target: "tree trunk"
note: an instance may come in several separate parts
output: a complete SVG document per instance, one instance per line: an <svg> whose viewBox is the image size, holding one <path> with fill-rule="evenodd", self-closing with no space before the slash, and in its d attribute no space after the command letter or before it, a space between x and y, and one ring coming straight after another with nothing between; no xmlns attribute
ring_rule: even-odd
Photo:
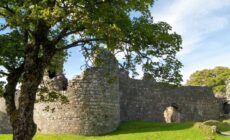
<svg viewBox="0 0 230 140"><path fill-rule="evenodd" d="M6 106L6 110L9 116L14 113L16 109L15 102L15 96L16 88L18 81L21 76L22 72L22 65L21 68L17 69L14 70L10 72L7 78L7 83L5 87L5 90L3 96L4 97Z"/></svg>
<svg viewBox="0 0 230 140"><path fill-rule="evenodd" d="M9 74L7 78L7 85L6 83L4 94L3 94L5 101L7 114L9 115L11 124L13 128L13 122L15 122L15 118L18 116L16 116L16 112L15 97L16 87L20 77L21 77L23 70L23 65L20 66L20 67L9 72Z"/></svg>
<svg viewBox="0 0 230 140"><path fill-rule="evenodd" d="M25 59L23 64L19 71L16 70L9 74L7 81L8 81L4 95L6 102L7 108L7 112L10 117L10 121L13 129L13 140L32 140L32 139L36 132L37 128L36 124L34 123L33 116L34 105L36 98L36 93L40 84L42 80L45 68L49 65L55 52L55 45L50 41L48 39L49 26L47 26L45 22L41 20L37 23L37 27L36 31L32 34L34 38L34 42L32 43L24 42L27 44L25 48ZM15 96L16 86L18 83L20 78L22 78L19 99L19 106L20 107L16 108L15 103Z"/></svg>
<svg viewBox="0 0 230 140"><path fill-rule="evenodd" d="M24 74L22 78L22 82L21 91L19 98L19 107L16 114L14 114L16 118L14 122L12 123L13 127L13 139L16 140L32 140L32 139L36 132L37 128L36 124L34 123L33 116L34 105L36 98L36 93L38 89L39 84L41 83L44 71L46 64L41 60L40 59L27 57L27 59L24 68Z"/></svg>
<svg viewBox="0 0 230 140"><path fill-rule="evenodd" d="M32 140L32 139L35 134L37 130L37 127L33 119L33 114L34 106L36 98L36 93L41 82L43 77L44 71L47 65L51 62L54 52L50 51L50 45L47 50L44 51L43 57L39 58L38 56L38 52L40 52L35 48L39 49L39 47L34 47L28 48L27 56L25 60L24 68L24 72L22 77L22 81L21 90L19 98L19 107L14 114L14 116L10 116L14 118L12 123L13 129L13 140Z"/></svg>
<svg viewBox="0 0 230 140"><path fill-rule="evenodd" d="M36 98L36 93L39 85L42 79L44 71L44 67L38 62L39 63L29 64L25 64L25 70L26 70L23 76L23 78L19 100L19 107L15 114L12 115L15 115L10 117L16 117L12 123L13 127L13 139L16 140L32 140L32 139L36 132L37 128L37 127L33 120L33 115L34 105Z"/></svg>
<svg viewBox="0 0 230 140"><path fill-rule="evenodd" d="M36 126L36 125L33 120L33 112L32 108L34 107L27 107L27 111L21 112L20 111L20 116L16 119L17 121L13 123L13 140L32 140L32 139L36 132L37 127Z"/></svg>

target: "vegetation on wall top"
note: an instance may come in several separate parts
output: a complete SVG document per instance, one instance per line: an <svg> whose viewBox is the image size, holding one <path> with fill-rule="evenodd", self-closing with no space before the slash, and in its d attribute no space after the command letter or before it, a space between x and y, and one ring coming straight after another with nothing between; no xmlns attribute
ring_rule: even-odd
<svg viewBox="0 0 230 140"><path fill-rule="evenodd" d="M214 93L225 93L226 91L226 82L230 77L230 68L226 67L223 67L219 66L212 69L206 69L194 72L190 77L188 81L187 80L187 85L198 86L208 86L213 88Z"/></svg>

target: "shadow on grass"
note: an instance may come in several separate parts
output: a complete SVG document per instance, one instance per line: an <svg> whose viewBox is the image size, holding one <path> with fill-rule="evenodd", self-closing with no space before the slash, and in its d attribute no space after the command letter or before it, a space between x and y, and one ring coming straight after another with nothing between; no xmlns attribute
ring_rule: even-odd
<svg viewBox="0 0 230 140"><path fill-rule="evenodd" d="M153 132L166 131L174 131L186 129L190 128L194 126L194 123L171 123L169 124L156 122L138 121L128 121L126 122L122 122L118 129L115 131L109 134L106 135L117 135L122 134L137 133Z"/></svg>

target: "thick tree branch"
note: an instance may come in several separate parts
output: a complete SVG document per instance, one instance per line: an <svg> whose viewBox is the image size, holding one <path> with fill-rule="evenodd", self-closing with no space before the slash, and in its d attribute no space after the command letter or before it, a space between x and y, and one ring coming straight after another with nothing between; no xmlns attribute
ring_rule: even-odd
<svg viewBox="0 0 230 140"><path fill-rule="evenodd" d="M23 30L24 42L26 45L28 42L29 34L29 30L25 30L24 32Z"/></svg>
<svg viewBox="0 0 230 140"><path fill-rule="evenodd" d="M74 30L70 31L65 34L65 38L66 37L70 35L75 34L81 32L85 30L85 27L81 26L82 27L77 28Z"/></svg>
<svg viewBox="0 0 230 140"><path fill-rule="evenodd" d="M67 27L65 28L60 32L56 38L54 38L52 42L54 43L52 44L57 44L65 35L67 32L69 28Z"/></svg>
<svg viewBox="0 0 230 140"><path fill-rule="evenodd" d="M52 42L54 43L52 44L57 44L59 41L65 37L66 37L70 35L78 33L84 30L85 28L86 27L82 26L78 28L76 28L73 30L69 30L69 27L64 28L58 35L56 38L54 38Z"/></svg>
<svg viewBox="0 0 230 140"><path fill-rule="evenodd" d="M24 67L24 63L20 65L21 66L17 68L10 72L9 73L7 77L7 83L5 87L5 90L3 96L6 102L7 109L6 109L8 114L10 115L14 113L15 113L16 109L15 101L15 97L16 87L21 76L23 72Z"/></svg>
<svg viewBox="0 0 230 140"><path fill-rule="evenodd" d="M56 51L61 51L66 50L70 48L77 47L75 46L83 45L96 41L102 41L106 39L103 38L91 38L87 39L82 39L75 41L70 44L67 45L61 48L57 48Z"/></svg>

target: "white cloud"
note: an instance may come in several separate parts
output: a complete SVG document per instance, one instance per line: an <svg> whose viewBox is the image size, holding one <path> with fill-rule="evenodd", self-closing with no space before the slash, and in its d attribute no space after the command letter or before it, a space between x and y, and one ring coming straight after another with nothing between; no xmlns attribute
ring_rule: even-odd
<svg viewBox="0 0 230 140"><path fill-rule="evenodd" d="M220 30L230 30L230 9L230 0L220 0L222 1L214 0L158 0L153 7L153 15L155 22L160 21L164 21L168 23L172 26L174 31L181 35L183 39L183 49L178 55L184 66L182 70L182 74L184 75L184 81L186 81L191 73L198 69L209 68L220 65L226 66L230 66L230 61L225 61L230 59L228 53L230 49L221 52L227 52L224 54L218 55L220 49L228 47L228 44L230 44L230 40L226 37L220 42L212 40L213 47L218 49L211 49L217 53L213 54L204 54L207 52L200 52L203 54L196 54L193 52L200 51L199 48L208 48L205 50L210 51L211 44L205 41L214 33L218 33L219 36L221 36ZM82 57L78 52L78 55L74 54L65 65L66 71L69 78L76 74L80 72L79 67L83 64ZM123 54L120 53L116 56L118 60L122 61ZM137 68L138 72L141 72L141 68ZM230 32L226 35L230 36ZM225 14L229 13L229 15ZM225 11L228 10L228 12Z"/></svg>
<svg viewBox="0 0 230 140"><path fill-rule="evenodd" d="M229 55L222 50L221 55L217 53L221 49L228 47L226 46L220 46L229 43L228 39L222 40L225 42L217 42L213 36L213 34L219 34L220 37L224 33L230 33L225 30L229 30L230 18L230 14L226 15L229 11L230 7L230 0L223 0L219 1L215 0L174 0L170 1L166 0L162 0L160 1L156 1L155 5L154 5L152 15L153 15L155 22L160 21L164 21L168 23L173 27L173 31L177 32L178 34L182 35L183 43L182 45L183 49L178 55L185 67L181 70L184 77L184 82L187 80L190 74L197 70L207 68L211 68L222 65L225 66L230 66L230 62L223 60L229 59ZM216 48L218 48L215 53L212 54L209 52L214 51L211 47L210 44L214 44ZM205 48L205 52L199 52L201 48ZM208 39L212 37L213 40Z"/></svg>
<svg viewBox="0 0 230 140"><path fill-rule="evenodd" d="M229 17L225 15L215 15L215 12L225 7L230 7L230 1L228 0L222 0L221 2L216 0L173 0L172 5L169 6L165 8L161 11L154 12L153 14L155 21L165 21L170 24L173 28L173 30L182 35L183 41L183 50L178 54L180 55L184 55L191 52L192 51L198 47L200 47L199 44L201 41L208 37L209 34L220 30L227 26L229 23ZM165 4L167 0L163 0ZM156 5L154 6L157 6L157 2Z"/></svg>

